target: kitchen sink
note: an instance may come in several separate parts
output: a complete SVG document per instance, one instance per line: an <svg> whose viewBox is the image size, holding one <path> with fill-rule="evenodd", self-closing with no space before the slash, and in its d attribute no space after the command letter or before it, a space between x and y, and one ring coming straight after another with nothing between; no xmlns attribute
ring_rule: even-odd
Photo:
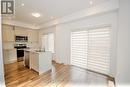
<svg viewBox="0 0 130 87"><path fill-rule="evenodd" d="M43 50L34 50L37 52L46 52Z"/></svg>

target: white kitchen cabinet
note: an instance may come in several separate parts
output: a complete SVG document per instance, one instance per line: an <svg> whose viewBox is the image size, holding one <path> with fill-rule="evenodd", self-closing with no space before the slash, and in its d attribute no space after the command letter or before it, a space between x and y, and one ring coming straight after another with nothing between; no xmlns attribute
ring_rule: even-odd
<svg viewBox="0 0 130 87"><path fill-rule="evenodd" d="M15 27L15 35L18 36L28 36L28 29L27 28L19 27Z"/></svg>
<svg viewBox="0 0 130 87"><path fill-rule="evenodd" d="M13 26L3 25L2 26L2 34L3 42L12 42L13 41L14 43L15 39L15 36Z"/></svg>
<svg viewBox="0 0 130 87"><path fill-rule="evenodd" d="M20 27L16 27L15 25L15 27L8 25L2 25L2 32L3 42L15 41L15 36L28 36L28 41L32 43L34 42L38 42L38 37L39 39L38 34L38 30L34 30L26 28Z"/></svg>
<svg viewBox="0 0 130 87"><path fill-rule="evenodd" d="M38 53L32 52L30 52L30 68L31 68L37 71L38 73L39 71L39 58L37 57L39 57Z"/></svg>
<svg viewBox="0 0 130 87"><path fill-rule="evenodd" d="M51 52L30 52L30 68L38 72L39 74L39 75L49 70L51 70L52 66L52 56Z"/></svg>
<svg viewBox="0 0 130 87"><path fill-rule="evenodd" d="M4 64L6 64L13 63L17 61L17 58L16 49L4 49L3 52L3 56Z"/></svg>

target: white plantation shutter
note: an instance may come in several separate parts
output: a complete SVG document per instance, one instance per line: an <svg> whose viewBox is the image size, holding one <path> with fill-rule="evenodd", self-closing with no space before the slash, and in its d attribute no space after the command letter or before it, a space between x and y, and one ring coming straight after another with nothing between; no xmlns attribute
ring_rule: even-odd
<svg viewBox="0 0 130 87"><path fill-rule="evenodd" d="M110 64L110 28L108 27L103 27L105 28L93 29L92 29L84 31L80 31L72 32L71 35L71 64L77 66L88 69L99 72L105 74L109 74L110 66L109 68Z"/></svg>
<svg viewBox="0 0 130 87"><path fill-rule="evenodd" d="M88 57L87 68L101 73L108 74L109 74L110 54L110 31L109 27L105 27L105 28L90 30L89 31L89 38L88 45L89 43L88 48Z"/></svg>
<svg viewBox="0 0 130 87"><path fill-rule="evenodd" d="M88 32L86 31L80 31L76 32L72 32L71 35L71 64L77 66L85 68L87 68L87 61L86 63L87 59L87 45L88 37L87 39L88 35Z"/></svg>

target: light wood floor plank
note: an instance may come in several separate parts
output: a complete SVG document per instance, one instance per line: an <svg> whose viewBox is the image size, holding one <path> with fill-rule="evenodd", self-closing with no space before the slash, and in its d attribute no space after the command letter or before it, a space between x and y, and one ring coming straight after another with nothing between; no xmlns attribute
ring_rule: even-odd
<svg viewBox="0 0 130 87"><path fill-rule="evenodd" d="M22 62L18 62L14 63L5 65L5 74L6 86L9 87L84 87L82 86L87 87L85 86L91 87L95 87L91 85L96 85L96 87L101 87L100 85L104 85L102 87L107 87L108 83L108 77L95 73L90 71L73 66L66 65L60 64L56 64L58 63L53 62L52 70L49 71L39 76L38 73L33 70L31 70L25 67Z"/></svg>

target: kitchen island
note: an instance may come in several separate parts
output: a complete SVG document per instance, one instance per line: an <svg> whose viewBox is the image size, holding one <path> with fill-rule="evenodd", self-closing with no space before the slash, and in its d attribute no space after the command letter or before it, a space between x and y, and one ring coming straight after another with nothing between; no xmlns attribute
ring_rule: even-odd
<svg viewBox="0 0 130 87"><path fill-rule="evenodd" d="M25 53L24 60L24 65L30 68L31 69L32 69L38 72L39 74L39 75L50 70L51 70L52 66L52 53L48 51L49 52L45 52L40 50L28 49L29 50L25 50L24 53Z"/></svg>

